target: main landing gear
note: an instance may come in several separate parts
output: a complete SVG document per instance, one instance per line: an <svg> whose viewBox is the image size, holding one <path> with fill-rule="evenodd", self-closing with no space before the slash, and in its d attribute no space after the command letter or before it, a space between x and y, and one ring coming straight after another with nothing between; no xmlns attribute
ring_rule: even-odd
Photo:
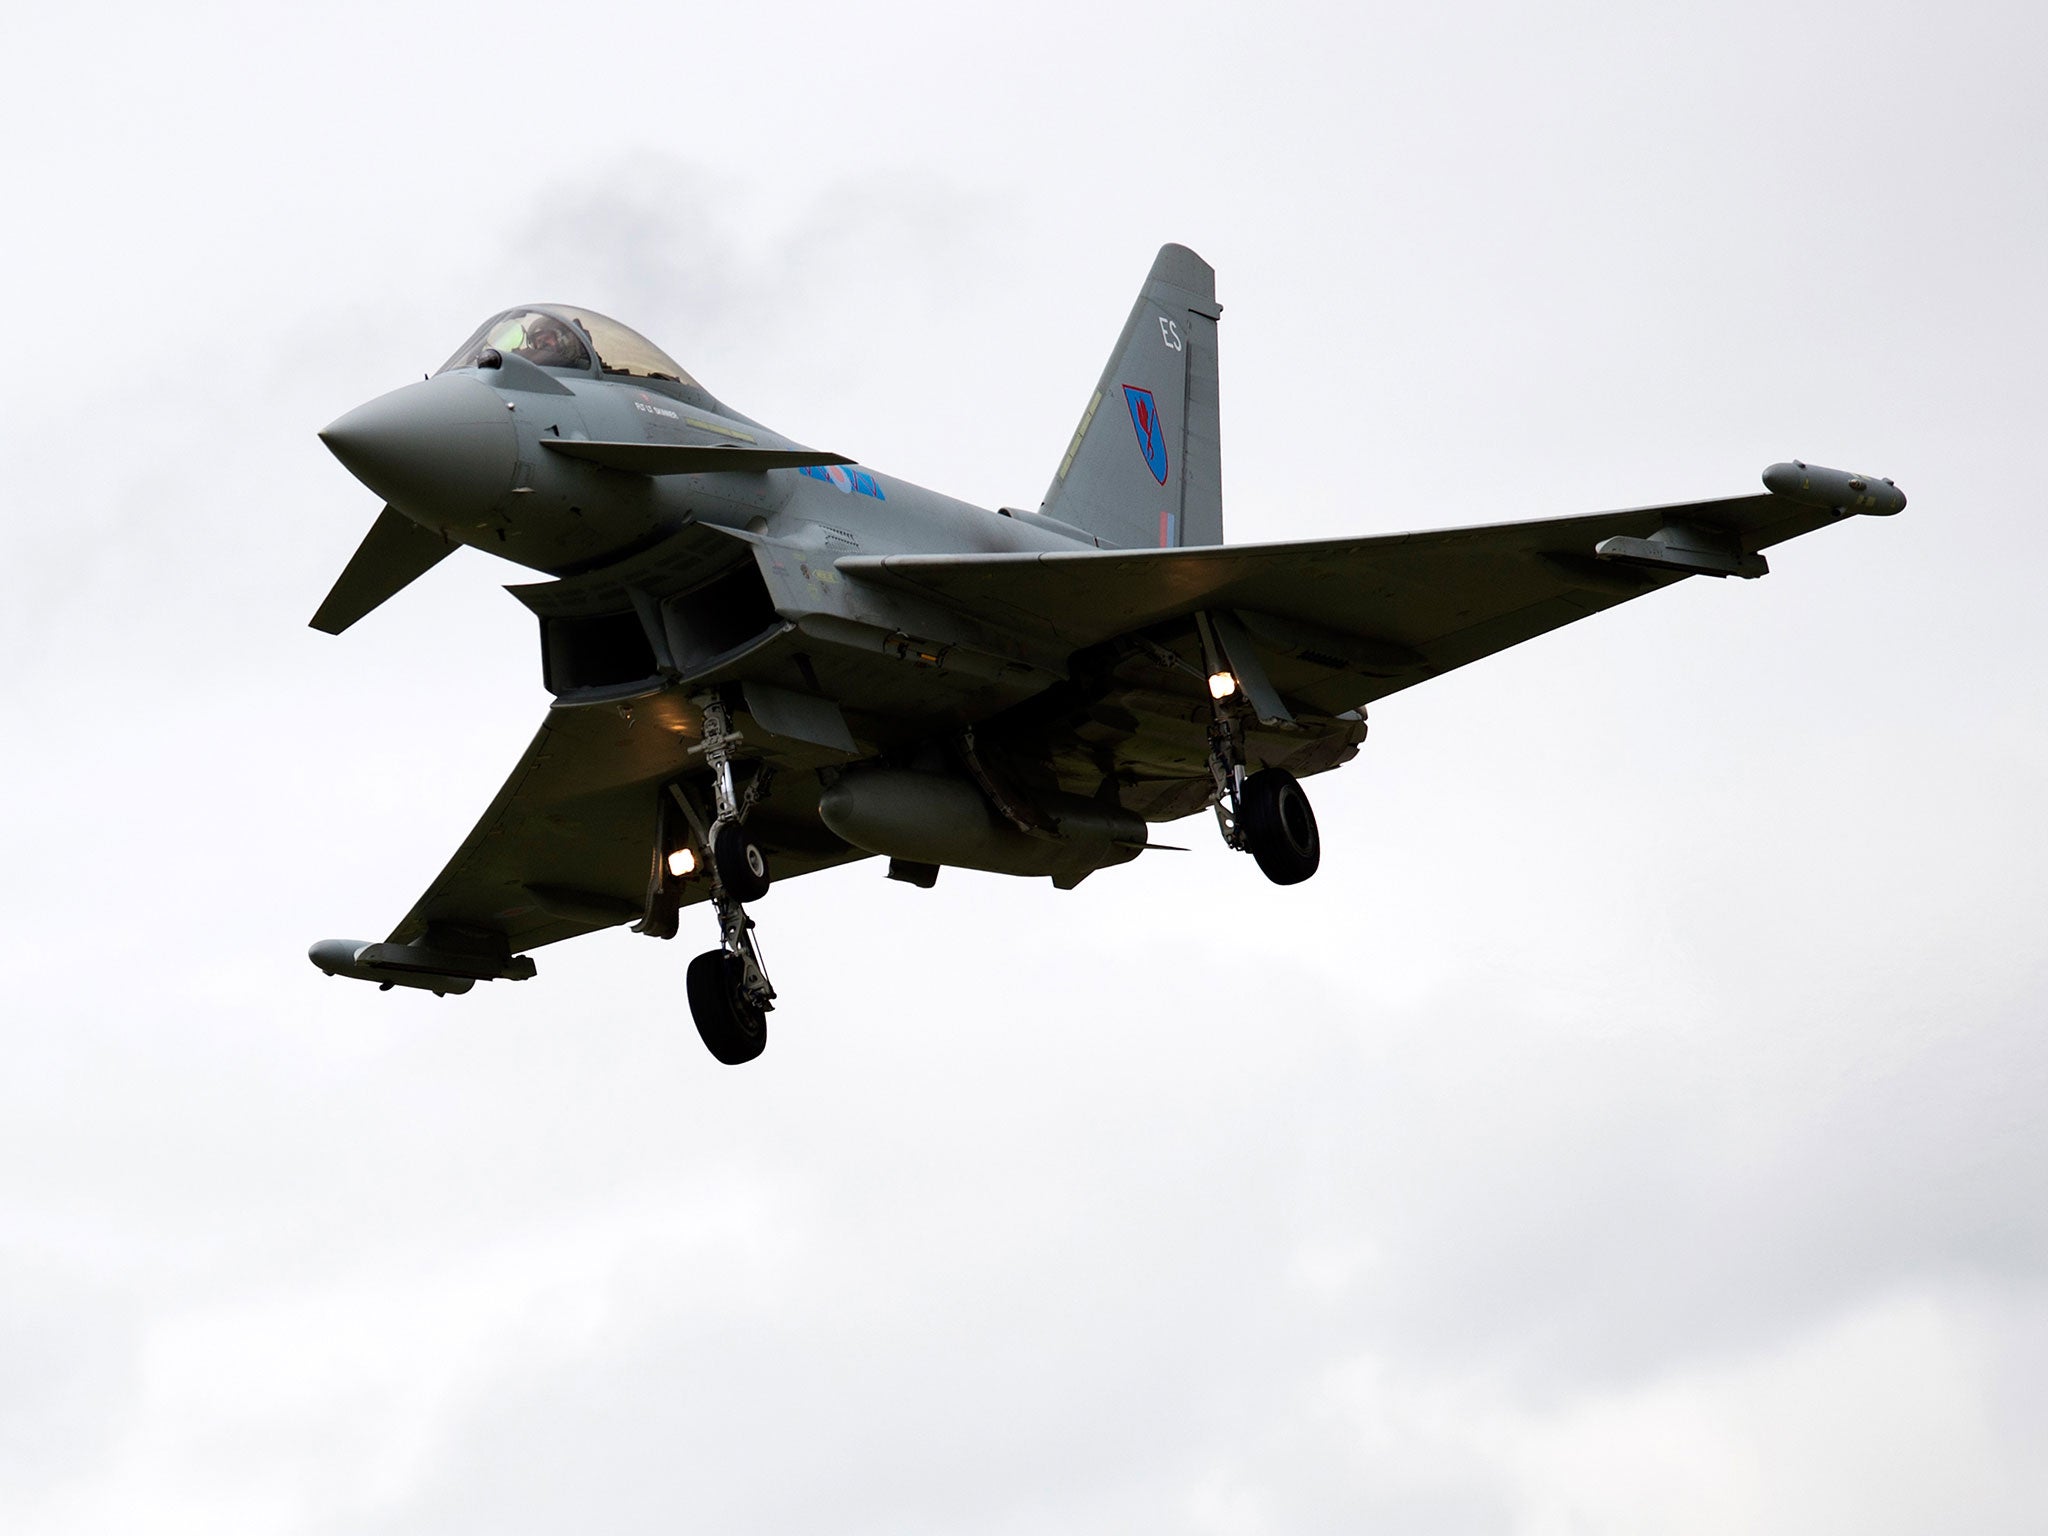
<svg viewBox="0 0 2048 1536"><path fill-rule="evenodd" d="M1320 841L1314 811L1298 780L1284 769L1275 766L1247 773L1242 722L1223 699L1217 699L1209 734L1209 768L1216 787L1215 810L1224 840L1230 848L1251 853L1263 873L1276 884L1293 885L1309 879L1319 869Z"/></svg>
<svg viewBox="0 0 2048 1536"><path fill-rule="evenodd" d="M732 728L723 699L714 693L695 699L703 714L703 741L692 751L701 752L712 772L716 817L706 830L685 796L675 795L709 853L712 900L719 922L721 947L696 956L686 971L686 992L695 1025L708 1050L721 1064L738 1065L759 1056L767 1044L766 1018L776 994L767 976L744 904L762 898L772 883L764 852L745 827L746 816L767 791L774 770L762 763L742 793L736 788L732 754L742 739Z"/></svg>

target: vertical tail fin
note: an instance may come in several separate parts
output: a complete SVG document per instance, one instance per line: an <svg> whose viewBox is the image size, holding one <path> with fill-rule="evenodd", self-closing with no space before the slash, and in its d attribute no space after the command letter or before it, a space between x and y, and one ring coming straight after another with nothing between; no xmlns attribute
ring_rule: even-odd
<svg viewBox="0 0 2048 1536"><path fill-rule="evenodd" d="M1221 310L1214 297L1214 270L1191 250L1171 243L1161 248L1044 500L1040 512L1090 532L1106 545L1131 548L1222 543L1217 326Z"/></svg>

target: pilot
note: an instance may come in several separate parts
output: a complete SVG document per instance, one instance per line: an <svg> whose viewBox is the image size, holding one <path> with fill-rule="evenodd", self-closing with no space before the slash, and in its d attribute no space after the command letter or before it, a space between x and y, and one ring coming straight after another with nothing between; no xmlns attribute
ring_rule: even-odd
<svg viewBox="0 0 2048 1536"><path fill-rule="evenodd" d="M567 326L551 317L539 315L527 328L526 341L517 350L534 364L550 367L582 367L586 365L586 352Z"/></svg>

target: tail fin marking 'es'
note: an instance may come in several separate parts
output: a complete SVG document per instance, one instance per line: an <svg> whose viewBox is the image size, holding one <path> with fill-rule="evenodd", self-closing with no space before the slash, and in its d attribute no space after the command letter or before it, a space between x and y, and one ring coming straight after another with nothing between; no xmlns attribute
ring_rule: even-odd
<svg viewBox="0 0 2048 1536"><path fill-rule="evenodd" d="M1221 312L1214 295L1214 270L1184 246L1169 244L1161 248L1047 493L1040 512L1091 533L1103 545L1127 548L1220 544L1223 540L1216 324Z"/></svg>

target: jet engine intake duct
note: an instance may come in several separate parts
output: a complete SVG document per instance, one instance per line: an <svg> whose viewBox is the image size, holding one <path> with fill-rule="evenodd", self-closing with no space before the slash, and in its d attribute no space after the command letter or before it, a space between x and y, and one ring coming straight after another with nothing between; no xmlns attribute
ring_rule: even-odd
<svg viewBox="0 0 2048 1536"><path fill-rule="evenodd" d="M1134 859L1147 840L1144 820L1116 806L1065 794L1036 797L1057 830L1027 834L995 810L973 782L953 774L875 767L846 773L820 799L819 814L830 831L855 847L910 863L947 865L1021 876L1048 876L1065 886L1093 871Z"/></svg>

